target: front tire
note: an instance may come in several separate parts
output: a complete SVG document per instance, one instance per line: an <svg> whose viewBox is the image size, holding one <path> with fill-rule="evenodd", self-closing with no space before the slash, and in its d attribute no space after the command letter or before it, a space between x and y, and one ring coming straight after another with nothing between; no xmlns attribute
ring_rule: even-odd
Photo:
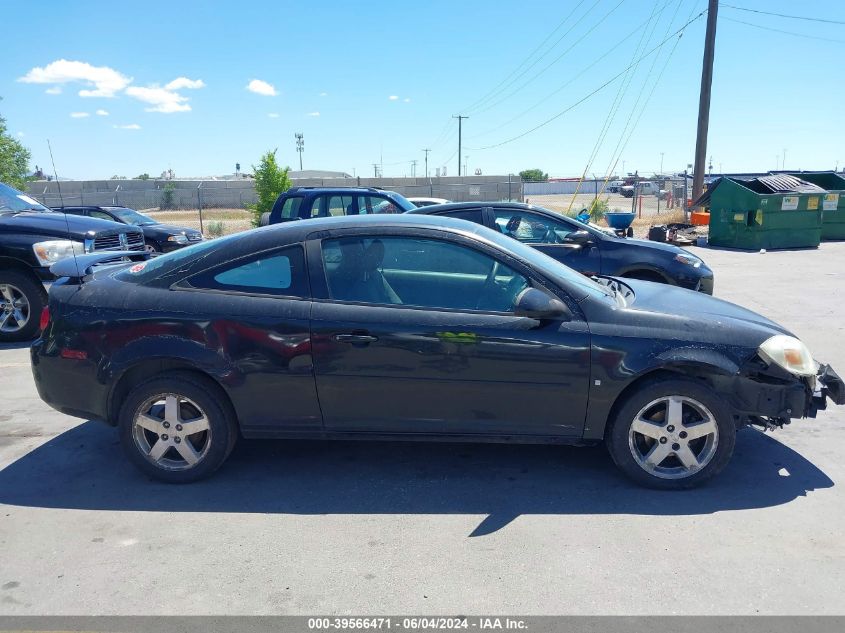
<svg viewBox="0 0 845 633"><path fill-rule="evenodd" d="M43 286L26 275L15 271L1 271L0 276L0 342L13 342L31 340L37 335L41 313L45 304L45 295Z"/></svg>
<svg viewBox="0 0 845 633"><path fill-rule="evenodd" d="M118 421L121 443L130 461L148 476L169 483L188 483L208 477L221 466L233 449L238 435L236 422L219 386L209 379L186 372L172 372L153 377L132 389L121 407Z"/></svg>
<svg viewBox="0 0 845 633"><path fill-rule="evenodd" d="M736 430L731 411L709 387L698 381L685 378L668 378L646 382L629 395L617 410L608 430L605 441L614 462L629 477L641 485L657 489L674 490L696 487L716 475L727 465L734 451Z"/></svg>

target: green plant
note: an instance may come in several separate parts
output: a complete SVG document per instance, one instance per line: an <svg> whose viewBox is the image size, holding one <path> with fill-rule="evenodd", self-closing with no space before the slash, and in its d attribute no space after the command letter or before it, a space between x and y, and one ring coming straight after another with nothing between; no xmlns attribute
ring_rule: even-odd
<svg viewBox="0 0 845 633"><path fill-rule="evenodd" d="M171 208L173 204L174 192L176 188L175 184L171 182L165 185L162 191L162 195L161 208Z"/></svg>
<svg viewBox="0 0 845 633"><path fill-rule="evenodd" d="M137 176L136 179L141 180L148 180L150 179L150 175L148 173L144 173Z"/></svg>
<svg viewBox="0 0 845 633"><path fill-rule="evenodd" d="M28 164L31 156L30 151L8 133L5 119L0 115L0 181L22 190L29 179L28 172Z"/></svg>
<svg viewBox="0 0 845 633"><path fill-rule="evenodd" d="M603 219L609 210L609 198L600 199L596 198L590 207L589 210L590 217L592 222L596 223Z"/></svg>
<svg viewBox="0 0 845 633"><path fill-rule="evenodd" d="M527 169L519 172L519 176L523 182L544 182L548 180L548 173L543 172L541 169Z"/></svg>
<svg viewBox="0 0 845 633"><path fill-rule="evenodd" d="M270 212L279 195L288 190L292 185L289 175L289 167L280 167L276 159L277 148L272 151L268 151L261 156L258 166L253 165L256 192L258 199L256 204L245 205L253 212L252 226L259 226L261 215Z"/></svg>
<svg viewBox="0 0 845 633"><path fill-rule="evenodd" d="M213 221L208 223L207 233L211 237L221 237L224 232L224 227L222 221Z"/></svg>

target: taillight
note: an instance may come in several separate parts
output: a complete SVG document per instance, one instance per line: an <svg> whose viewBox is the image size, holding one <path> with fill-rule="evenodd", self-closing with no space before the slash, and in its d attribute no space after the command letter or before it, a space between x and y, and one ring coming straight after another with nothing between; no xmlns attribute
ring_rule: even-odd
<svg viewBox="0 0 845 633"><path fill-rule="evenodd" d="M43 331L49 326L50 321L50 317L49 306L44 306L41 312L40 319L40 330Z"/></svg>

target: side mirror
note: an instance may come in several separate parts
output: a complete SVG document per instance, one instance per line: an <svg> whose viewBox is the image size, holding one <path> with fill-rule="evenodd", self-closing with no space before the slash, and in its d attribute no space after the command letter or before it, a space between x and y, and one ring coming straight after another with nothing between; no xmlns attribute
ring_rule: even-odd
<svg viewBox="0 0 845 633"><path fill-rule="evenodd" d="M572 317L572 313L565 303L541 290L534 288L527 288L518 295L516 300L515 315L540 320L550 320L554 319L565 320L570 320Z"/></svg>
<svg viewBox="0 0 845 633"><path fill-rule="evenodd" d="M592 235L588 231L584 230L578 230L568 234L565 239L568 242L580 245L585 245L589 244L592 240Z"/></svg>

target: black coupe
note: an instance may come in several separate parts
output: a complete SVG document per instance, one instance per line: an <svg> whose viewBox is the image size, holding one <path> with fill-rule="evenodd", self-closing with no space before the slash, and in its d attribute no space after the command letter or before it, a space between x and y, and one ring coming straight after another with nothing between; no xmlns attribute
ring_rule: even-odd
<svg viewBox="0 0 845 633"><path fill-rule="evenodd" d="M224 463L240 434L249 438L382 438L582 444L605 442L616 464L638 483L663 488L691 488L719 472L732 456L737 429L747 425L774 428L823 408L827 398L845 404L845 387L830 367L816 364L806 347L784 328L751 311L697 292L640 281L603 278L597 283L532 248L482 226L459 220L407 214L325 218L268 227L202 243L150 260L91 269L104 255L83 255L54 264L53 271L65 277L51 286L48 309L42 316L43 334L31 349L32 369L41 398L63 413L116 425L129 458L148 475L176 483L206 477Z"/></svg>

